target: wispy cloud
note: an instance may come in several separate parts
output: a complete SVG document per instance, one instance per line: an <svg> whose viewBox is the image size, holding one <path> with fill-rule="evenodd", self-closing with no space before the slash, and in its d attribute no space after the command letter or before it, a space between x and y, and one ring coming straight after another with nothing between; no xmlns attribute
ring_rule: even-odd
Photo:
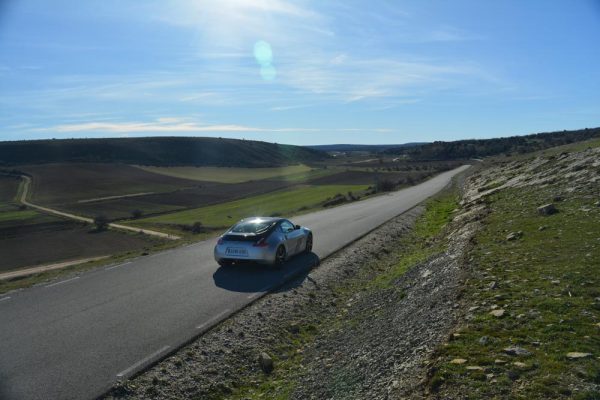
<svg viewBox="0 0 600 400"><path fill-rule="evenodd" d="M112 134L160 133L198 133L209 132L213 133L226 132L268 132L273 133L296 132L322 132L326 131L337 132L357 132L370 131L382 133L394 131L393 129L380 127L372 128L312 128L300 127L296 128L288 127L279 128L265 127L259 127L231 124L203 124L185 119L172 117L162 117L150 122L105 122L107 121L81 123L61 124L49 127L30 129L33 131L56 132L56 133L93 132L100 132Z"/></svg>

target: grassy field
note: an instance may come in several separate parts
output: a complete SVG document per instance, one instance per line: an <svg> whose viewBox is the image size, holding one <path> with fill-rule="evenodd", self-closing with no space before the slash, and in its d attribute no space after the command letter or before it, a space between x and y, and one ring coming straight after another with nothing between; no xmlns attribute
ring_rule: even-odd
<svg viewBox="0 0 600 400"><path fill-rule="evenodd" d="M166 176L199 181L210 181L226 183L238 183L273 178L278 178L285 179L285 176L302 174L312 170L310 167L302 164L275 168L233 168L211 167L168 167L136 166L145 171Z"/></svg>
<svg viewBox="0 0 600 400"><path fill-rule="evenodd" d="M598 360L600 353L600 246L598 231L600 224L600 207L594 205L598 192L587 195L566 195L564 201L557 203L559 213L549 216L540 216L535 207L549 202L556 193L556 188L522 188L502 191L487 199L492 212L485 221L485 228L477 237L471 263L475 272L466 287L465 298L472 307L473 318L459 330L447 347L442 349L430 387L442 398L459 393L465 398L558 399L600 399L600 364ZM506 355L505 348L517 346L528 352L518 356ZM505 240L508 232L523 232L521 239L510 241ZM581 359L568 359L568 352L590 353ZM491 307L506 310L502 318L490 315ZM454 359L466 359L463 365L449 363Z"/></svg>
<svg viewBox="0 0 600 400"><path fill-rule="evenodd" d="M323 186L302 187L290 190L279 191L216 205L178 212L136 221L135 225L140 226L162 224L190 224L198 221L209 227L226 227L242 218L257 215L269 216L274 215L292 215L298 213L300 209L309 210L320 206L322 202L338 193L345 194L350 191L359 193L367 188L363 185L329 185Z"/></svg>

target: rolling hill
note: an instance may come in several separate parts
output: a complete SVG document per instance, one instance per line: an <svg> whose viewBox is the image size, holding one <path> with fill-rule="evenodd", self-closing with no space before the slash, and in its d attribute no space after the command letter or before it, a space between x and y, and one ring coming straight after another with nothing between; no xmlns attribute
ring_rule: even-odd
<svg viewBox="0 0 600 400"><path fill-rule="evenodd" d="M391 155L407 155L416 160L447 160L466 159L476 157L484 157L502 154L521 154L540 150L556 146L568 144L600 137L600 128L587 128L578 130L550 132L518 136L484 139L461 140L449 142L440 141L411 147L388 148L382 152Z"/></svg>
<svg viewBox="0 0 600 400"><path fill-rule="evenodd" d="M0 165L8 166L13 165L57 163L71 162L116 163L161 166L209 166L232 167L273 167L322 160L329 157L326 153L304 147L246 140L199 137L145 137L139 138L79 139L21 141L0 142Z"/></svg>

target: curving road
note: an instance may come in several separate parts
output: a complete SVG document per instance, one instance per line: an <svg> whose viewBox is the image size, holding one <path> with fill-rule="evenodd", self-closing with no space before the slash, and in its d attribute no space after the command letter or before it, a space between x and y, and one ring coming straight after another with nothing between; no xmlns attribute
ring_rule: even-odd
<svg viewBox="0 0 600 400"><path fill-rule="evenodd" d="M126 378L175 349L294 275L304 275L318 261L355 240L390 219L406 211L442 189L454 175L469 167L464 166L441 174L419 185L383 196L305 215L294 219L296 223L311 227L315 235L314 253L300 256L289 261L282 270L275 271L259 267L219 268L212 258L212 240L136 259L126 263L102 268L68 279L0 296L0 399L92 399L106 391L119 379Z"/></svg>

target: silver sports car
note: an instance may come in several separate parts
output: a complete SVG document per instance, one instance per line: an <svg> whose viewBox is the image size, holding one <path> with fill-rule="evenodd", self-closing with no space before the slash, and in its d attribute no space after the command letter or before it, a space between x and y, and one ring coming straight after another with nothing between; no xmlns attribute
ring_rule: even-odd
<svg viewBox="0 0 600 400"><path fill-rule="evenodd" d="M219 237L218 241L214 249L215 260L222 266L229 265L235 262L249 261L279 266L288 258L299 253L312 251L313 235L310 229L292 224L288 219L269 217L251 217L240 221Z"/></svg>

